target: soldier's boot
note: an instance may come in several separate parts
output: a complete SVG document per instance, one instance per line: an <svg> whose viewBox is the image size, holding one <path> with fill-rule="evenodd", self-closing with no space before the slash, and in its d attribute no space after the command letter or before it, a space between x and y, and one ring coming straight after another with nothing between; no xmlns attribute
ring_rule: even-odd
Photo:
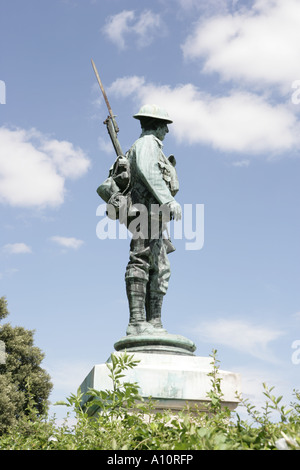
<svg viewBox="0 0 300 470"><path fill-rule="evenodd" d="M129 318L129 324L126 331L127 335L134 334L140 334L152 327L146 322L145 310L146 292L146 281L138 280L126 280L126 289L129 306L130 317Z"/></svg>
<svg viewBox="0 0 300 470"><path fill-rule="evenodd" d="M163 299L164 295L160 293L156 292L153 292L149 291L148 293L147 291L146 308L146 318L147 322L151 324L155 329L163 329L163 326L161 320L161 315Z"/></svg>

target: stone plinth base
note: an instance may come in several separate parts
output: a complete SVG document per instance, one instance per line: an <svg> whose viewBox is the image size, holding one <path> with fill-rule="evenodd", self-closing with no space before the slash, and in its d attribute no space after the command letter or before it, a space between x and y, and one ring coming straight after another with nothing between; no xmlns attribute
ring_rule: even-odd
<svg viewBox="0 0 300 470"><path fill-rule="evenodd" d="M149 353L188 355L192 355L196 349L195 344L189 339L179 335L169 334L164 329L162 334L153 333L151 334L146 332L138 335L128 335L117 341L114 345L116 351L138 352Z"/></svg>
<svg viewBox="0 0 300 470"><path fill-rule="evenodd" d="M211 358L193 356L187 355L147 353L134 352L134 359L140 361L137 367L124 372L125 376L122 380L129 382L137 382L140 389L140 395L145 398L152 397L157 403L155 411L166 409L177 412L183 409L188 405L192 407L197 406L198 410L206 411L206 406L209 401L207 394L211 389L211 377L207 374L212 371ZM239 402L235 394L240 392L240 378L238 374L219 370L219 376L222 380L221 387L224 396L223 404L232 410L236 408ZM109 371L106 364L95 365L82 384L81 389L82 393L86 393L90 387L99 390L112 389L112 380L108 377Z"/></svg>

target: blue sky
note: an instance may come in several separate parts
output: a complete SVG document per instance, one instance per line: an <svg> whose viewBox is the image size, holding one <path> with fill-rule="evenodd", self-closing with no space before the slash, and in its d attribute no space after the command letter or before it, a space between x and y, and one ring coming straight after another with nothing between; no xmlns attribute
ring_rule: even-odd
<svg viewBox="0 0 300 470"><path fill-rule="evenodd" d="M176 252L170 255L172 274L163 309L163 323L168 332L185 335L196 343L198 356L208 356L215 347L223 369L241 373L244 394L257 404L263 402L261 382L266 382L289 401L294 388L299 389L300 361L300 264L299 181L300 65L300 6L298 0L216 0L208 2L200 0L52 0L2 1L0 23L0 80L5 83L5 99L0 94L0 294L7 297L11 323L35 330L35 342L45 353L44 367L50 372L54 385L52 401L62 399L76 390L94 364L105 362L113 350L113 344L125 334L128 318L124 279L129 250L129 240L99 240L95 231L100 219L96 214L100 201L95 190L105 178L114 158L104 122L107 112L90 63L91 57L95 61L120 127L119 139L123 149L128 150L140 133L139 123L132 117L144 103L156 103L165 107L174 121L164 143L165 154L175 154L180 182L179 204L204 205L204 246L198 250L186 250L186 239L175 240Z"/></svg>

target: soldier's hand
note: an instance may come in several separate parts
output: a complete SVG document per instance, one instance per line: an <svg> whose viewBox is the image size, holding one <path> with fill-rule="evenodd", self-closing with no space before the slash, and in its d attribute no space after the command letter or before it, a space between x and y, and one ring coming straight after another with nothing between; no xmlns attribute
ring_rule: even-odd
<svg viewBox="0 0 300 470"><path fill-rule="evenodd" d="M175 201L173 201L169 203L169 205L171 216L172 219L176 220L176 221L181 219L182 217L182 211L181 207L179 203Z"/></svg>

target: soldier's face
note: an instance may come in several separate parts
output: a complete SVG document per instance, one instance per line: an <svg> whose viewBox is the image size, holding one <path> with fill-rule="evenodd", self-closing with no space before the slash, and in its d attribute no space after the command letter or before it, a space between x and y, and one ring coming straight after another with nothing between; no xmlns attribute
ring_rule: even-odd
<svg viewBox="0 0 300 470"><path fill-rule="evenodd" d="M164 140L166 134L169 132L167 124L163 123L156 129L156 133L155 133L157 138L161 140L161 141Z"/></svg>

